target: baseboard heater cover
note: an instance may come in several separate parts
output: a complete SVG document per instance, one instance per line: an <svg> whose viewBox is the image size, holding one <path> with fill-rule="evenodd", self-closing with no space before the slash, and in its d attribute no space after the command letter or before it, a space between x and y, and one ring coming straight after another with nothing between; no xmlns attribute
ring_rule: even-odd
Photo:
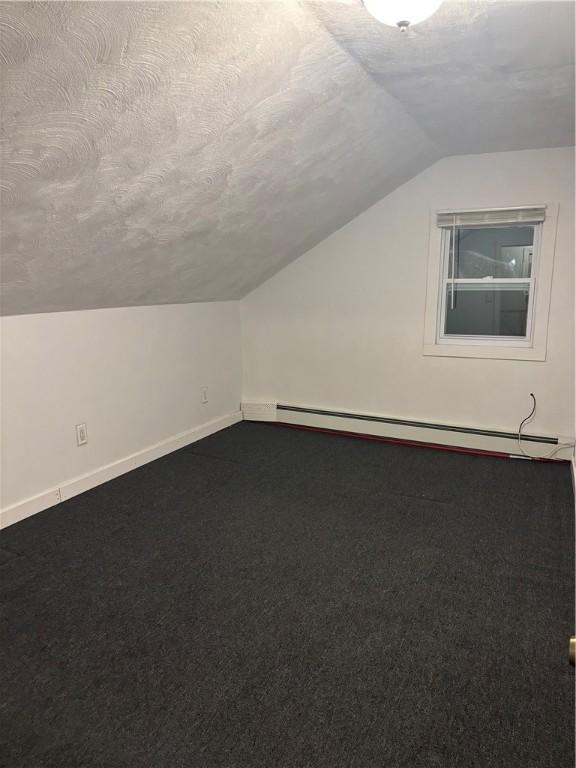
<svg viewBox="0 0 576 768"><path fill-rule="evenodd" d="M243 419L249 421L264 421L268 422L277 420L277 402L243 402L241 405Z"/></svg>
<svg viewBox="0 0 576 768"><path fill-rule="evenodd" d="M336 411L277 403L276 411L282 411L364 421L378 423L383 423L398 426L410 427L473 435L482 437L499 438L511 440L517 440L519 435L515 432L509 432L494 430L487 430L476 428L413 420L400 419L396 418L342 411ZM522 441L546 444L556 446L560 442L557 437L523 434Z"/></svg>

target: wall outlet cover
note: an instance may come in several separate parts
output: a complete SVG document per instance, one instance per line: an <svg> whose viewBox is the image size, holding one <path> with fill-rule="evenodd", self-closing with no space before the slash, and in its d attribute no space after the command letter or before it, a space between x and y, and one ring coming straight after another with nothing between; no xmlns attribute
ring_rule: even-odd
<svg viewBox="0 0 576 768"><path fill-rule="evenodd" d="M86 423L82 423L75 426L76 433L76 437L77 445L80 446L86 445L88 441Z"/></svg>

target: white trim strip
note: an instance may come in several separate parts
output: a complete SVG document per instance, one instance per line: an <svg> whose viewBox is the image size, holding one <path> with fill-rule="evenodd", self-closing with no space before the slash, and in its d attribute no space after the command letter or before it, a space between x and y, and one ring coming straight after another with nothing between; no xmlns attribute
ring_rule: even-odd
<svg viewBox="0 0 576 768"><path fill-rule="evenodd" d="M133 454L64 483L59 487L50 489L38 495L11 505L0 510L0 530L26 518L143 465L242 421L242 412L236 412L208 422L190 430L180 433Z"/></svg>

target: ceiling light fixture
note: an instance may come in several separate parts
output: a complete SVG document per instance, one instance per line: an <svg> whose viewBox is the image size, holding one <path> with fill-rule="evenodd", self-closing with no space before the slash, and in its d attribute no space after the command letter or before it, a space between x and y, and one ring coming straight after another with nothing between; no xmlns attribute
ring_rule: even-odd
<svg viewBox="0 0 576 768"><path fill-rule="evenodd" d="M375 17L378 21L391 26L398 26L403 32L410 26L420 23L434 14L442 3L442 0L363 0L364 5L371 15Z"/></svg>

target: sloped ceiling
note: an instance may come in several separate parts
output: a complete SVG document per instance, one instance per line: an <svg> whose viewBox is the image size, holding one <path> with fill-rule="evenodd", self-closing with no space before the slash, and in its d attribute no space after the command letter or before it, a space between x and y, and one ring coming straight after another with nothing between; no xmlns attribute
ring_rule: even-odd
<svg viewBox="0 0 576 768"><path fill-rule="evenodd" d="M0 61L2 65L2 312L9 314L239 298L363 210L438 159L449 154L570 145L574 142L573 97L574 5L570 2L446 2L432 18L405 34L374 21L358 0L211 2L64 2L0 4Z"/></svg>

